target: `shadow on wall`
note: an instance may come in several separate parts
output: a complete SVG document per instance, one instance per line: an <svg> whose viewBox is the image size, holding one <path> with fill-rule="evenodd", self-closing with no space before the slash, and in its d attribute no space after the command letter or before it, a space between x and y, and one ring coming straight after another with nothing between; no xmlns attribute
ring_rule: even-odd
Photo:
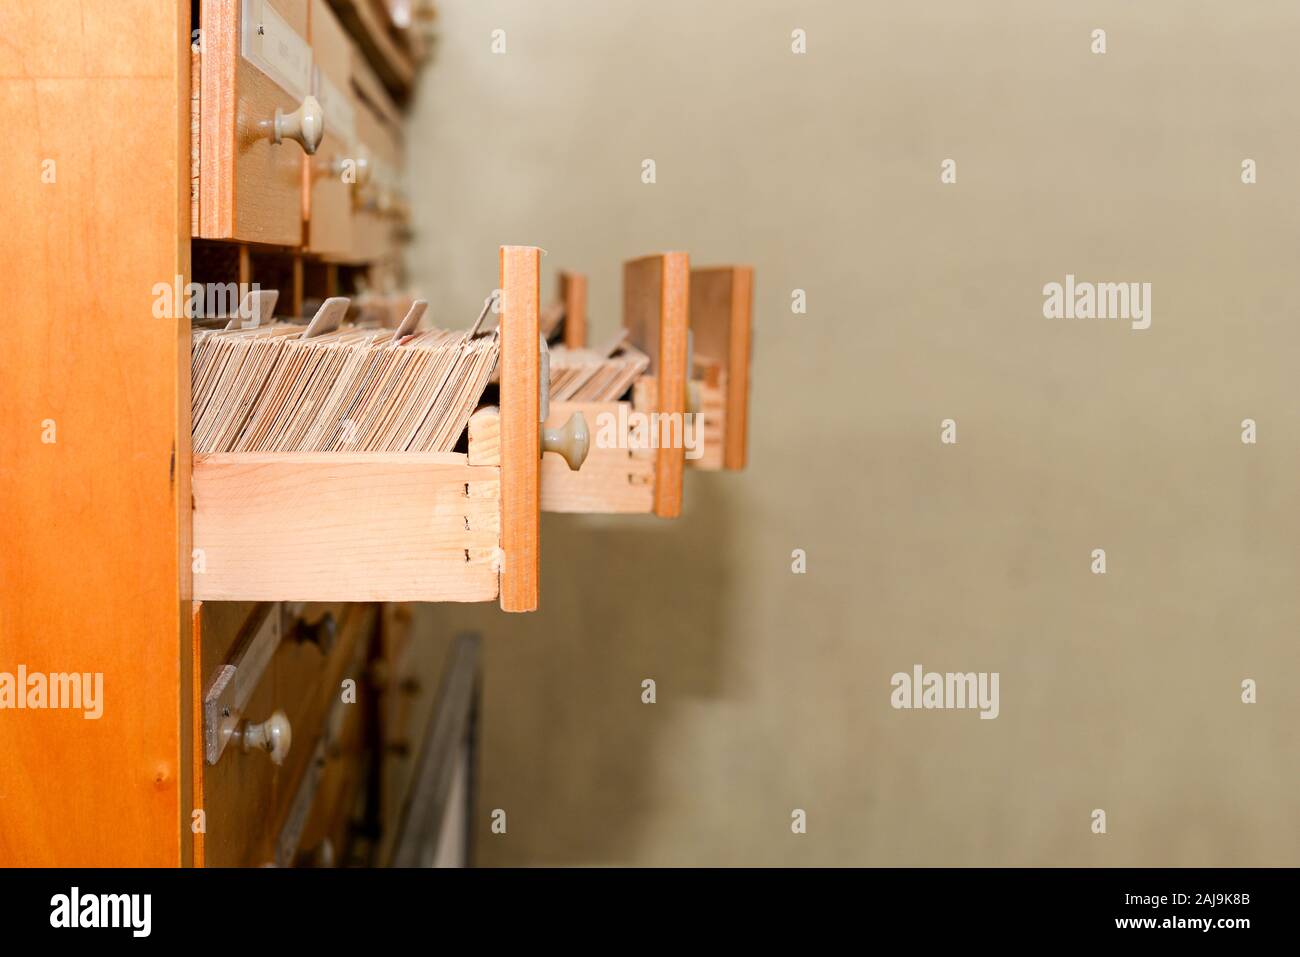
<svg viewBox="0 0 1300 957"><path fill-rule="evenodd" d="M683 702L698 698L717 699L725 695L722 644L729 630L724 617L735 584L722 547L730 524L722 473L690 481L684 515L670 522L649 516L544 515L542 525L542 586L539 612L505 616L494 605L424 606L425 627L447 636L467 626L481 630L486 643L476 864L483 866L623 863L637 858L643 818L656 802L655 782L662 779L660 743ZM506 811L506 835L492 834L491 821L495 809ZM654 682L655 703L642 703L647 679Z"/></svg>

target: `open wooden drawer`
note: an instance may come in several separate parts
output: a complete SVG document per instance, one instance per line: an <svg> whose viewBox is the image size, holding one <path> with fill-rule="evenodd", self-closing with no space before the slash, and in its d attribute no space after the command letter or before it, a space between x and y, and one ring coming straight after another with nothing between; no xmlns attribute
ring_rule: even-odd
<svg viewBox="0 0 1300 957"><path fill-rule="evenodd" d="M540 436L538 278L540 249L513 245L500 250L501 323L499 432L494 464L475 464L477 448L465 453L229 453L194 456L192 477L195 562L194 597L201 600L282 601L484 601L498 598L503 611L532 611L538 604Z"/></svg>
<svg viewBox="0 0 1300 957"><path fill-rule="evenodd" d="M723 266L691 270L690 317L693 345L692 378L687 400L701 433L697 449L687 456L688 465L705 470L737 470L745 468L747 444L747 422L751 345L753 270L747 266ZM653 375L639 380L634 390L634 405L649 402L656 386Z"/></svg>
<svg viewBox="0 0 1300 957"><path fill-rule="evenodd" d="M680 513L684 464L704 469L741 469L745 465L753 276L751 266L728 266L690 270L686 254L672 253L631 261L624 268L624 323L632 343L652 357L650 370L633 384L630 401L595 403L551 402L548 426L557 427L576 411L584 414L594 439L582 470L570 472L561 460L549 457L542 464L541 508L547 512L650 513L670 517ZM581 274L561 272L556 308L564 314L559 336L567 348L576 349L587 345L586 301L588 280ZM662 440L657 448L645 448L645 432L633 433L656 413L679 413L694 413L681 420L681 431L670 421L666 431L650 427L649 434ZM694 349L687 349L689 327Z"/></svg>
<svg viewBox="0 0 1300 957"><path fill-rule="evenodd" d="M599 513L651 513L666 518L680 515L685 447L681 440L686 402L689 283L689 261L686 253L673 252L636 259L624 264L623 324L630 343L650 356L650 375L639 381L632 401L592 402L551 401L546 426L558 429L576 413L583 415L591 432L591 446L581 470L571 471L560 457L545 458L541 470L541 507L545 511ZM575 348L585 345L586 277L565 273L560 276L560 297L565 313L563 330L565 345ZM662 432L649 424L654 416L675 417L675 424ZM677 441L658 442L659 435L676 435Z"/></svg>
<svg viewBox="0 0 1300 957"><path fill-rule="evenodd" d="M745 468L747 452L748 411L752 336L753 267L736 265L692 269L690 283L690 318L693 342L695 387L693 397L703 421L702 454L689 462L695 467L708 470L724 469L737 470Z"/></svg>

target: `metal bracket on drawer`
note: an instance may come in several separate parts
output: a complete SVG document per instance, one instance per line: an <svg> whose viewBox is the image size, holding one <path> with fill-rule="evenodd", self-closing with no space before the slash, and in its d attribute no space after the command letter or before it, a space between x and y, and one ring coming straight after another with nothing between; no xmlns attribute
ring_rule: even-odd
<svg viewBox="0 0 1300 957"><path fill-rule="evenodd" d="M281 611L274 604L266 612L260 623L240 644L231 661L219 668L203 698L203 722L205 758L208 764L216 764L241 721L243 713L266 668L279 646L283 632Z"/></svg>

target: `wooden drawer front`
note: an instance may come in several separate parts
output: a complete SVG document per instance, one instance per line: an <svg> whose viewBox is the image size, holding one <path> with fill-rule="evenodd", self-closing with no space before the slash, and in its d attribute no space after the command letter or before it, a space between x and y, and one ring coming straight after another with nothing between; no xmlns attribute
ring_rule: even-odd
<svg viewBox="0 0 1300 957"><path fill-rule="evenodd" d="M484 601L497 597L501 519L500 467L468 467L465 455L454 453L336 453L229 453L195 456L192 483L194 503L193 535L206 560L205 572L194 576L194 594L212 600Z"/></svg>
<svg viewBox="0 0 1300 957"><path fill-rule="evenodd" d="M334 259L348 258L352 250L352 196L356 179L356 104L351 90L349 41L327 3L322 0L312 0L310 26L311 42L314 58L313 91L321 105L326 119L324 138L316 154L307 160L308 177L304 191L306 231L305 244L309 251Z"/></svg>
<svg viewBox="0 0 1300 957"><path fill-rule="evenodd" d="M409 626L405 628L386 629L382 645L384 655L386 680L384 712L384 734L387 742L398 746L397 750L404 750L403 744L418 745L419 724L412 724L412 719L422 714L423 702L431 702L441 650L438 642L412 640Z"/></svg>
<svg viewBox="0 0 1300 957"><path fill-rule="evenodd" d="M305 150L297 143L287 139L276 145L271 138L277 108L287 114L296 111L311 91L311 59L308 41L308 0L203 0L201 14L202 37L200 167L200 236L298 247L302 241ZM250 5L249 16L265 24L266 69L244 56L242 50L244 5ZM278 69L276 78L266 71Z"/></svg>
<svg viewBox="0 0 1300 957"><path fill-rule="evenodd" d="M686 447L684 455L686 464L696 468L717 470L724 467L724 438L727 428L726 376L717 372L709 379L690 383L699 401L689 432L682 433ZM633 388L633 408L648 413L653 409L657 398L658 385L655 376L644 376L636 381Z"/></svg>
<svg viewBox="0 0 1300 957"><path fill-rule="evenodd" d="M407 0L331 0L332 5L367 57L379 72L373 79L376 84L380 83L380 75L384 84L404 98L409 95L415 81L416 65L412 52L422 44L419 34L408 26L400 26L392 9L400 3L407 7L407 20L409 25L413 5ZM433 3L423 4L432 13Z"/></svg>
<svg viewBox="0 0 1300 957"><path fill-rule="evenodd" d="M655 454L653 449L632 448L639 443L635 439L636 410L626 402L582 403L552 402L545 427L560 428L575 412L583 414L591 435L591 443L586 459L579 470L573 471L558 454L544 455L541 462L541 508L551 512L644 513L652 511L654 504Z"/></svg>
<svg viewBox="0 0 1300 957"><path fill-rule="evenodd" d="M379 860L388 862L402 815L403 805L409 793L416 764L433 711L447 647L444 642L415 640L406 642L386 631L384 645L388 676L382 708L381 812L384 831Z"/></svg>
<svg viewBox="0 0 1300 957"><path fill-rule="evenodd" d="M269 603L243 602L195 602L200 614L195 619L195 630L201 629L201 636L196 637L196 646L199 650L198 670L205 681L225 662L230 658L237 640L249 629L253 629L270 608Z"/></svg>
<svg viewBox="0 0 1300 957"><path fill-rule="evenodd" d="M689 257L683 252L671 252L625 262L623 274L624 324L630 341L650 357L650 370L656 381L654 399L638 406L647 410L680 419L685 411L688 373L686 368L689 333ZM660 443L655 456L654 513L661 517L677 517L681 512L684 450L679 441L676 445Z"/></svg>
<svg viewBox="0 0 1300 957"><path fill-rule="evenodd" d="M420 708L420 745L413 753L398 816L389 821L396 835L382 860L395 867L464 866L468 863L469 839L468 801L472 800L474 755L481 680L481 640L478 635L462 634L455 639L439 671L438 686L427 709Z"/></svg>
<svg viewBox="0 0 1300 957"><path fill-rule="evenodd" d="M278 647L263 672L242 714L244 722L263 722L278 710L284 713L292 730L292 743L282 765L276 766L265 752L244 750L238 736L230 740L214 764L202 762L202 805L206 814L203 861L206 866L257 866L270 863L285 863L279 846L293 812L300 785L313 762L313 755L331 705L339 699L342 673L357 645L373 624L374 612L370 606L347 605L323 612L336 617L335 639L324 645L301 639L292 619L285 622ZM256 627L266 627L267 616L283 614L279 604L267 606ZM306 819L304 814L295 831L299 836Z"/></svg>
<svg viewBox="0 0 1300 957"><path fill-rule="evenodd" d="M724 266L692 269L690 277L690 318L697 371L703 370L698 385L704 422L704 455L690 464L703 469L743 469L746 463L748 406L752 334L753 268L748 266Z"/></svg>
<svg viewBox="0 0 1300 957"><path fill-rule="evenodd" d="M387 667L395 667L400 671L403 666L405 653L411 642L413 633L413 605L406 603L387 603L382 606L382 630L381 653Z"/></svg>
<svg viewBox="0 0 1300 957"><path fill-rule="evenodd" d="M706 388L688 390L689 304L694 302L686 253L667 253L624 263L624 326L628 339L650 357L650 371L633 382L630 402L551 402L546 428L562 430L573 414L582 413L591 437L586 459L577 471L570 470L563 458L553 455L542 457L541 504L544 511L588 513L651 513L672 518L681 511L683 462L699 460L716 447L721 458L719 439L708 442L707 424L718 430L724 420L717 383L723 378L717 363L706 364L712 375ZM573 350L587 347L586 315L587 281L582 274L561 271L556 307L562 313L564 345ZM688 395L701 395L705 422L687 415Z"/></svg>
<svg viewBox="0 0 1300 957"><path fill-rule="evenodd" d="M401 157L399 141L389 123L363 100L358 100L355 116L358 143L356 152L368 162L368 181L354 192L352 244L352 258L359 261L371 261L384 258L395 248L395 224L392 217L393 191L394 182L399 173Z"/></svg>
<svg viewBox="0 0 1300 957"><path fill-rule="evenodd" d="M281 832L280 855L301 865L333 866L343 862L356 805L366 778L368 747L366 709L362 699L372 693L366 674L370 642L364 635L354 645L341 675L356 682L357 693L356 704L349 704L337 695L330 702L320 737L312 758L315 764L304 776L290 809L289 818ZM295 834L298 814L304 819L300 834Z"/></svg>

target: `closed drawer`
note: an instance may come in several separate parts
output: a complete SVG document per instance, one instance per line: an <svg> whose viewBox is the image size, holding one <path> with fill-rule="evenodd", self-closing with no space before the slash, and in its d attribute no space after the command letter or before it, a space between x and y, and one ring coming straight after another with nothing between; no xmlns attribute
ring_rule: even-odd
<svg viewBox="0 0 1300 957"><path fill-rule="evenodd" d="M355 191L352 242L352 259L366 261L384 258L396 244L396 227L394 216L394 185L398 172L399 150L394 134L364 101L359 101L356 114L358 153L366 161L367 181Z"/></svg>
<svg viewBox="0 0 1300 957"><path fill-rule="evenodd" d="M385 742L397 752L405 751L409 745L418 747L418 728L412 722L413 715L419 715L424 705L432 701L433 687L437 673L437 658L433 656L438 643L413 640L413 626L410 615L399 612L386 615L381 643L385 694L383 708ZM404 609L405 605L392 605L385 608Z"/></svg>
<svg viewBox="0 0 1300 957"><path fill-rule="evenodd" d="M305 246L308 251L332 260L347 259L352 251L352 206L354 189L362 188L369 172L364 163L358 164L355 102L350 83L351 48L347 37L325 0L312 0L310 11L310 37L314 60L313 73L313 90L326 118L325 133L317 153L306 161L307 177L304 187Z"/></svg>
<svg viewBox="0 0 1300 957"><path fill-rule="evenodd" d="M437 673L437 689L412 716L412 728L419 727L418 748L413 745L400 768L394 764L384 781L394 789L385 797L385 838L380 859L394 866L465 866L469 863L471 814L480 689L481 640L475 634L458 634Z"/></svg>
<svg viewBox="0 0 1300 957"><path fill-rule="evenodd" d="M204 694L198 705L203 718L203 733L196 744L203 756L196 764L205 819L201 858L206 866L249 866L285 862L281 846L287 825L300 828L306 817L295 813L294 799L308 770L333 702L340 700L342 675L356 648L374 624L373 607L350 605L316 610L302 620L286 614L280 604L263 604L233 645L229 658L205 675ZM238 696L240 705L229 715L234 732L218 751L209 750L214 701L223 666L244 671L231 680L245 682L251 690ZM256 747L246 748L244 742L267 720L279 720L290 741L277 765L276 755ZM209 632L219 612L214 608L211 617L200 612L200 647L209 643ZM333 627L324 631L310 626L333 620ZM226 643L218 635L211 643Z"/></svg>
<svg viewBox="0 0 1300 957"><path fill-rule="evenodd" d="M410 0L330 0L332 6L366 56L368 62L378 71L376 82L382 81L388 89L395 92L404 99L408 97L414 84L416 71L414 55L415 47L420 44L420 38L409 27L412 13ZM393 9L400 4L407 8L404 20L409 26L400 25ZM432 13L433 3L427 3L425 13Z"/></svg>
<svg viewBox="0 0 1300 957"><path fill-rule="evenodd" d="M414 629L414 606L408 603L389 603L382 606L381 654L387 668L395 667L400 673L404 667L406 650L410 647Z"/></svg>
<svg viewBox="0 0 1300 957"><path fill-rule="evenodd" d="M329 704L322 731L308 767L300 782L277 843L278 861L313 866L335 866L345 862L353 824L363 803L369 757L368 716L372 713L363 700L374 692L366 672L371 642L364 637L353 646L342 676L355 682L357 691L356 704L351 704L338 695Z"/></svg>
<svg viewBox="0 0 1300 957"><path fill-rule="evenodd" d="M354 193L353 211L352 258L359 261L372 261L396 257L400 243L400 231L405 213L405 203L401 182L403 155L400 116L381 85L367 66L360 52L353 49L351 61L351 77L356 106L355 121L357 137L357 153L366 161L367 179Z"/></svg>
<svg viewBox="0 0 1300 957"><path fill-rule="evenodd" d="M417 762L433 710L446 652L446 642L433 640L427 635L421 640L412 640L410 619L395 616L386 620L382 641L385 680L380 710L381 726L380 806L383 835L379 851L379 861L389 861Z"/></svg>
<svg viewBox="0 0 1300 957"><path fill-rule="evenodd" d="M303 193L305 150L319 146L320 111L310 109L300 135L308 146L288 137L294 132L291 119L305 103L312 104L312 54L308 39L308 0L203 0L201 8L202 47L200 121L199 233L203 237L292 246L301 245L303 229ZM277 110L281 116L279 143L277 137Z"/></svg>

